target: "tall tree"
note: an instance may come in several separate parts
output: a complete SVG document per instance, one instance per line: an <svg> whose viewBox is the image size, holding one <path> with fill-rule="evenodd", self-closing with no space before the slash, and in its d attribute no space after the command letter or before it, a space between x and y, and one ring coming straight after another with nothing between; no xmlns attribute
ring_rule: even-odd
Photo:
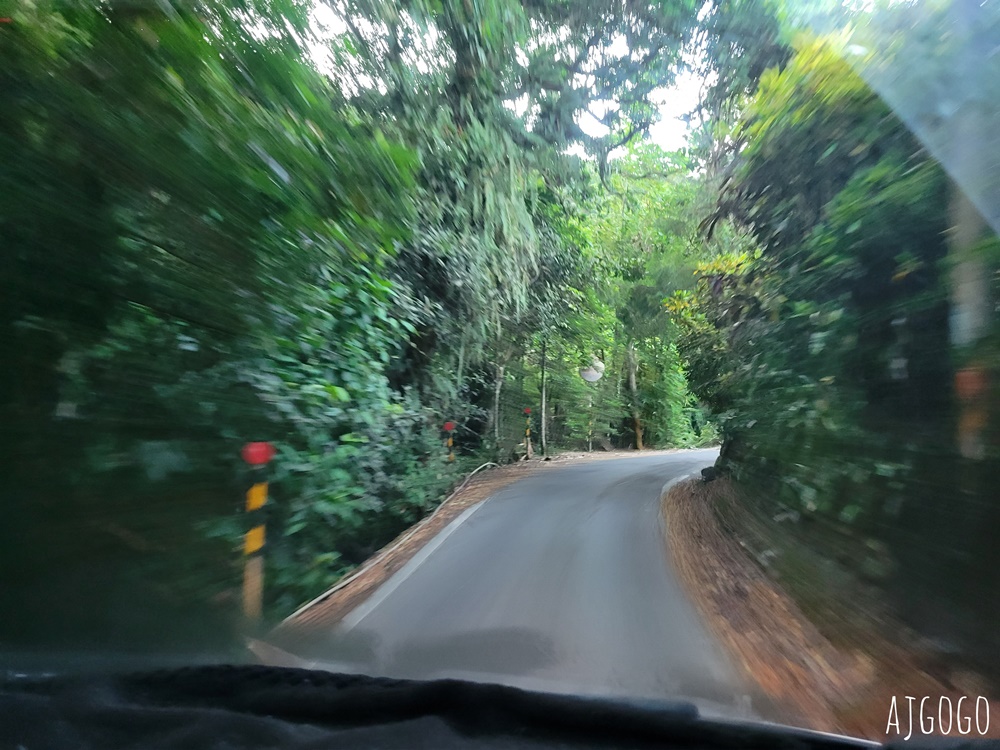
<svg viewBox="0 0 1000 750"><path fill-rule="evenodd" d="M579 163L561 153L569 143L583 142L604 166L609 152L641 136L656 117L653 103L659 89L669 83L695 18L695 4L586 4L497 2L476 5L447 0L443 3L338 2L331 5L345 24L347 32L333 40L334 74L354 85L356 105L381 117L421 154L419 227L400 254L398 277L427 313L414 347L412 368L426 370L441 341L451 339L458 320L469 337L466 358L479 359L507 322L516 320L524 309L550 243L542 237L546 218L536 210L539 189L559 194L580 174ZM600 119L607 135L587 137L576 123L581 116Z"/></svg>

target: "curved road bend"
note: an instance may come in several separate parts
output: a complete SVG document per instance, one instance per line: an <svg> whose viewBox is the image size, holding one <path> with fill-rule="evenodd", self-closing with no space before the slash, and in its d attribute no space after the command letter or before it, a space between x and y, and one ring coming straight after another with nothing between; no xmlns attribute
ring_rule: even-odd
<svg viewBox="0 0 1000 750"><path fill-rule="evenodd" d="M420 679L452 677L507 684L532 689L648 699L685 698L699 705L704 713L747 714L747 691L685 597L667 559L659 503L664 483L713 464L717 449L554 465L504 488L445 530L420 554L306 652L297 654L337 671Z"/></svg>

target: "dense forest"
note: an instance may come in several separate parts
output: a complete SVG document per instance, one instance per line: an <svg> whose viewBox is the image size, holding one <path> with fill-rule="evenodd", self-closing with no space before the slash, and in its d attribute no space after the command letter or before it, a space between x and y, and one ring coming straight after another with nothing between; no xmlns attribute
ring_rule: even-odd
<svg viewBox="0 0 1000 750"><path fill-rule="evenodd" d="M123 639L153 624L120 617L145 596L181 609L210 602L223 622L233 615L242 493L248 479L238 453L250 439L274 442L267 564L267 609L278 617L320 592L434 507L465 472L483 463L517 460L530 427L536 453L723 445L720 467L754 490L761 503L837 525L887 548L921 587L969 606L998 583L991 539L1000 505L984 501L997 463L988 373L997 356L991 315L957 346L949 321L957 309L989 309L999 253L985 222L950 179L941 139L913 125L915 114L880 88L879 70L843 29L853 22L902 59L948 15L895 4L869 11L864 24L836 3L806 19L770 0L650 3L531 0L333 0L323 11L301 0L70 3L34 0L0 13L2 290L2 407L10 520L0 556L17 581L0 594L26 613L5 623L3 637L19 643L64 636L58 619L39 630L32 609L77 601L83 580L106 575L124 582L88 610L94 632ZM686 149L668 153L647 138L663 98L684 70L705 79ZM929 51L943 71L969 42L956 33ZM973 268L986 287L956 293L954 274ZM979 221L968 237L950 230L963 207ZM454 421L457 461L448 461L443 422Z"/></svg>

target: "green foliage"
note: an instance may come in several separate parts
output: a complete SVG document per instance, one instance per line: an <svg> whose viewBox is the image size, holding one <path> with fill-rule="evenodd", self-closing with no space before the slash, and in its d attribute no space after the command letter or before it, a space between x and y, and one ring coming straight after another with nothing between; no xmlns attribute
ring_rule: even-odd
<svg viewBox="0 0 1000 750"><path fill-rule="evenodd" d="M267 606L276 615L317 594L434 506L478 452L506 457L523 437L523 407L532 406L536 439L544 419L551 448L631 444L636 423L658 447L707 440L661 299L691 285L690 269L705 252L695 234L703 198L685 158L640 143L656 115L653 100L673 76L699 7L691 2L651 5L485 2L335 2L345 28L322 39L330 54L318 63L310 3L289 0L77 4L35 0L18 4L0 31L0 77L5 93L0 129L0 220L5 236L0 296L0 331L10 358L1 376L3 421L20 457L9 480L20 492L11 512L13 536L58 518L81 558L149 578L165 600L197 588L203 600L227 601L238 580L239 508L247 477L237 457L244 441L276 443L268 521ZM64 574L28 542L6 549L42 578ZM456 420L459 462L447 464L438 425ZM578 374L596 355L607 365L604 379L590 386ZM102 531L98 542L73 527L81 517ZM584 143L594 163L564 154L571 143ZM147 551L144 564L130 567L131 544ZM600 120L597 136L582 132L580 119ZM628 157L608 163L609 153L627 144ZM169 571L184 556L184 581Z"/></svg>
<svg viewBox="0 0 1000 750"><path fill-rule="evenodd" d="M714 179L738 150L741 144L733 129L767 70L782 68L792 56L787 37L790 24L786 16L789 10L788 4L766 0L719 0L707 6L696 37L701 49L699 72L708 84L699 104L699 119L690 139L692 152L702 159L709 177Z"/></svg>
<svg viewBox="0 0 1000 750"><path fill-rule="evenodd" d="M898 513L906 491L917 486L920 461L938 453L935 442L948 425L947 399L950 365L940 352L947 350L947 305L943 274L946 186L942 170L925 154L903 126L840 57L831 41L805 41L784 69L767 71L739 129L745 143L721 196L714 229L733 232L727 218L752 236L760 252L720 258L697 269L702 282L694 293L675 295L668 305L683 333L679 341L694 391L713 407L727 442L723 455L731 468L746 479L771 488L776 501L883 533Z"/></svg>
<svg viewBox="0 0 1000 750"><path fill-rule="evenodd" d="M636 418L645 435L644 444L659 446L688 446L699 442L703 414L687 388L686 376L675 348L677 334L662 303L665 297L692 285L691 271L700 258L711 252L697 235L698 212L706 206L705 194L682 154L669 154L648 143L631 148L627 156L613 163L613 171L608 180L608 191L594 199L588 225L593 263L598 272L594 280L595 291L604 306L612 359L620 364L612 374L619 379L616 398L629 425L622 436L623 444L636 443ZM630 358L634 357L636 390L631 391Z"/></svg>
<svg viewBox="0 0 1000 750"><path fill-rule="evenodd" d="M269 547L270 593L279 612L312 595L433 506L455 475L444 467L436 416L415 395L390 389L388 368L413 330L406 301L387 279L396 244L408 235L415 158L356 113L336 108L337 92L303 57L291 30L262 20L254 7L244 17L220 3L190 11L65 10L38 2L18 10L0 48L4 80L10 84L0 136L8 148L0 222L6 228L3 337L19 353L5 372L4 416L12 435L29 435L33 455L11 480L28 490L12 513L29 526L53 496L79 513L121 524L123 511L100 500L129 491L148 497L166 493L166 483L211 501L186 515L159 513L172 535L236 510L241 493L236 474L240 444L250 439L269 439L280 446ZM203 595L233 585L231 574L217 568ZM44 463L56 459L66 473L44 481ZM215 559L229 552L203 550L189 537L195 555ZM231 526L221 537L236 546L240 529ZM293 7L274 7L283 18L294 20ZM160 568L172 587L185 585Z"/></svg>

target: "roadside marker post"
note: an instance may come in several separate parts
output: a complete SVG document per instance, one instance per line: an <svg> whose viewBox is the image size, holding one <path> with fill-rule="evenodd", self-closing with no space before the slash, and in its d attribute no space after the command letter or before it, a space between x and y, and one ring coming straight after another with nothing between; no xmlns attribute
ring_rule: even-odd
<svg viewBox="0 0 1000 750"><path fill-rule="evenodd" d="M959 402L958 443L960 455L966 459L981 460L986 456L986 445L983 437L989 422L989 371L985 366L973 364L955 372L955 391Z"/></svg>
<svg viewBox="0 0 1000 750"><path fill-rule="evenodd" d="M268 497L268 485L266 477L266 467L276 453L272 444L265 442L253 442L245 444L241 452L242 458L250 466L253 479L253 483L246 493L245 509L247 522L243 548L244 560L244 569L242 593L243 614L250 621L256 622L261 618L262 610L264 575L264 565L263 554L266 538L264 511Z"/></svg>
<svg viewBox="0 0 1000 750"><path fill-rule="evenodd" d="M453 436L452 434L456 426L455 422L449 420L444 423L443 428L447 434L448 461L452 463L455 459L453 447Z"/></svg>

